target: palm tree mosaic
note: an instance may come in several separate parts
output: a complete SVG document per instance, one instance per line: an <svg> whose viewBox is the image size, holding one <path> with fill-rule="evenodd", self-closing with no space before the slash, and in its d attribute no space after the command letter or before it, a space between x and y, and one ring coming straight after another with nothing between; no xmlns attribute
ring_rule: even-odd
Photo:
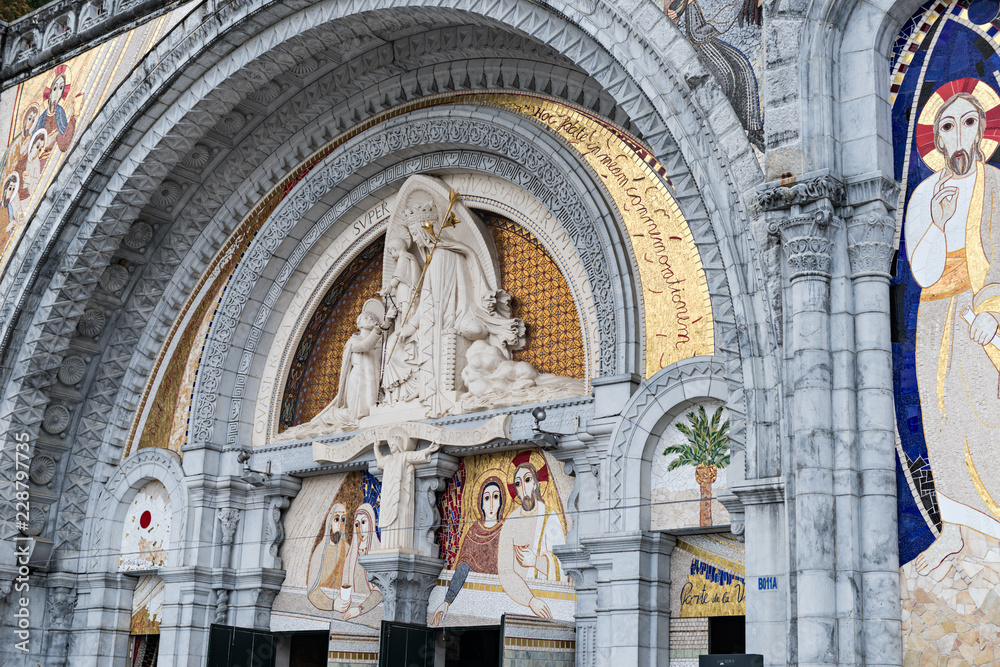
<svg viewBox="0 0 1000 667"><path fill-rule="evenodd" d="M686 415L688 423L677 423L677 429L687 438L687 443L667 446L662 454L677 457L666 467L669 472L684 466L691 466L695 468L695 479L700 488L699 526L713 526L711 505L712 487L717 478L718 470L727 467L730 461L729 434L730 421L721 422L723 407L719 406L710 420L703 406L696 412L691 412Z"/></svg>

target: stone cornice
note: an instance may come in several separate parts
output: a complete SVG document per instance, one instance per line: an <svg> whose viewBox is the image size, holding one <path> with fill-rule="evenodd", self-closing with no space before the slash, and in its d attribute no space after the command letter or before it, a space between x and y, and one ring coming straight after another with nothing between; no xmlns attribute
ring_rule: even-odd
<svg viewBox="0 0 1000 667"><path fill-rule="evenodd" d="M745 507L750 505L771 504L784 502L784 494L785 486L784 479L780 477L774 477L743 481L731 487L730 491L737 496Z"/></svg>

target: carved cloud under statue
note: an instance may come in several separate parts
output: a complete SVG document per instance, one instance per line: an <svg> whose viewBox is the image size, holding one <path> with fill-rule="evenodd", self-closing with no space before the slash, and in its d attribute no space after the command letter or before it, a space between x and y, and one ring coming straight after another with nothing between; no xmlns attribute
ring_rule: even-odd
<svg viewBox="0 0 1000 667"><path fill-rule="evenodd" d="M419 175L409 178L400 189L386 235L382 287L377 298L368 299L357 321L358 331L345 343L337 395L314 419L282 432L280 440L302 439L376 425L584 395L585 381L538 372L530 363L512 360L512 352L526 345L525 324L512 316L511 296L501 288L496 250L491 235L474 213L440 179Z"/></svg>

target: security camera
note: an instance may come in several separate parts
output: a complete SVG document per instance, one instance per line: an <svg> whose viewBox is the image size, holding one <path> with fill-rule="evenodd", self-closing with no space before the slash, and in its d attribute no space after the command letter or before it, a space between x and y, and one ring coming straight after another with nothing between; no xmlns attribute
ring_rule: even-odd
<svg viewBox="0 0 1000 667"><path fill-rule="evenodd" d="M546 419L546 413L543 407L535 407L531 413L536 423L540 423Z"/></svg>
<svg viewBox="0 0 1000 667"><path fill-rule="evenodd" d="M251 455L248 450L242 450L237 456L237 462L241 464L246 464L249 460Z"/></svg>

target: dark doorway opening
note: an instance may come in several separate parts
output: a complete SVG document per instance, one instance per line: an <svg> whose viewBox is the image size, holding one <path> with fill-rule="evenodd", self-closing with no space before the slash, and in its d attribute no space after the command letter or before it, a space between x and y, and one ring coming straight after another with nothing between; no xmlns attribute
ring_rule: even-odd
<svg viewBox="0 0 1000 667"><path fill-rule="evenodd" d="M742 654L746 653L745 628L745 616L722 616L709 618L709 654Z"/></svg>
<svg viewBox="0 0 1000 667"><path fill-rule="evenodd" d="M288 664L293 667L327 667L329 656L329 633L325 631L317 632L300 632L290 633L287 637L289 648L289 659Z"/></svg>
<svg viewBox="0 0 1000 667"><path fill-rule="evenodd" d="M501 647L501 628L497 626L484 626L486 627L450 628L442 630L438 641L443 644L445 657L444 667L500 667Z"/></svg>

